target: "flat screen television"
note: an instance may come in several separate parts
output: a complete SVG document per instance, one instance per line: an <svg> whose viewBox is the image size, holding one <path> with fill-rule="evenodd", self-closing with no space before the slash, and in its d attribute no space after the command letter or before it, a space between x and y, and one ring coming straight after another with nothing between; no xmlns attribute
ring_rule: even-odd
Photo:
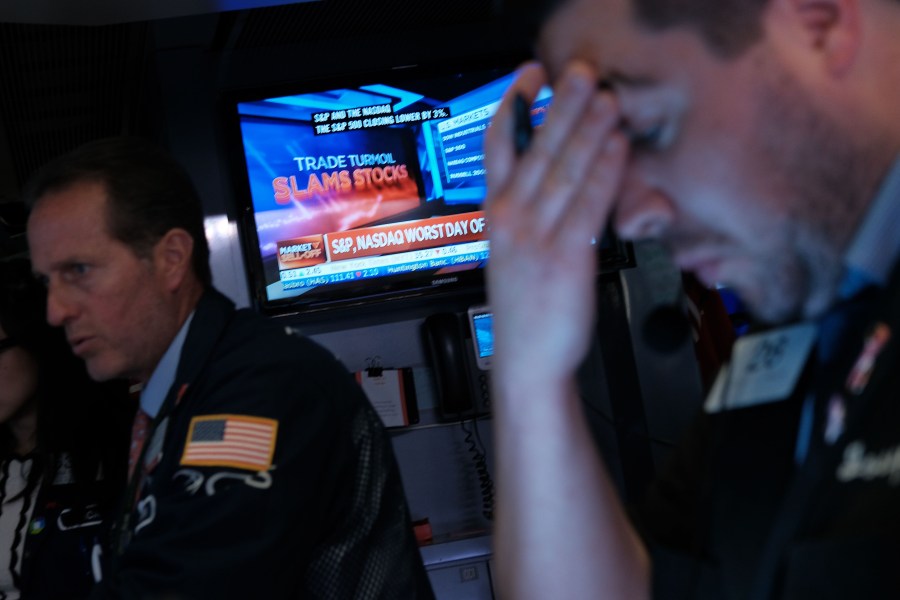
<svg viewBox="0 0 900 600"><path fill-rule="evenodd" d="M278 89L232 92L226 102L236 147L235 166L242 234L253 301L266 313L302 312L390 300L481 289L489 250L482 203L486 192L483 162L483 136L520 59L510 57L441 67L420 65L304 82ZM539 126L552 97L548 88L531 107L532 124ZM604 255L606 263L619 260L618 251Z"/></svg>

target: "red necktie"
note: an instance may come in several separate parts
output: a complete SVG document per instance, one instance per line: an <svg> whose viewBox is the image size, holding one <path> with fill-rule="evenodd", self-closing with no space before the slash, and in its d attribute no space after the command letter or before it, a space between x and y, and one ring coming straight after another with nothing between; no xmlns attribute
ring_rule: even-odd
<svg viewBox="0 0 900 600"><path fill-rule="evenodd" d="M140 456L151 421L152 420L149 414L139 407L135 415L132 431L132 438L129 457L129 479L132 475L136 464Z"/></svg>

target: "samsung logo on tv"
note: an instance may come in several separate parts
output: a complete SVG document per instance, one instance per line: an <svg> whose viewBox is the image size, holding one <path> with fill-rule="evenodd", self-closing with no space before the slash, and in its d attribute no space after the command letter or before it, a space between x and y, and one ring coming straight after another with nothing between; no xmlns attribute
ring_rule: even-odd
<svg viewBox="0 0 900 600"><path fill-rule="evenodd" d="M446 277L432 280L431 285L434 286L455 283L458 281L458 277Z"/></svg>

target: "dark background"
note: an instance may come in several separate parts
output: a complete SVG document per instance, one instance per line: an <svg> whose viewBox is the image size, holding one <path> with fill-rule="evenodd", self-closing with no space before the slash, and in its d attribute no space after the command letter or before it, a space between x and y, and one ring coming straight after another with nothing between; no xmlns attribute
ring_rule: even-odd
<svg viewBox="0 0 900 600"><path fill-rule="evenodd" d="M211 187L209 213L229 213L234 205L226 160L228 140L223 138L216 108L228 90L297 83L311 79L411 64L446 63L491 55L529 51L524 33L502 16L501 0L385 0L381 1L325 0L290 2L283 0L18 0L0 3L0 221L0 253L6 255L22 251L24 211L19 199L22 186L40 164L88 140L118 134L133 134L154 138L173 149L205 188L210 175L217 180Z"/></svg>

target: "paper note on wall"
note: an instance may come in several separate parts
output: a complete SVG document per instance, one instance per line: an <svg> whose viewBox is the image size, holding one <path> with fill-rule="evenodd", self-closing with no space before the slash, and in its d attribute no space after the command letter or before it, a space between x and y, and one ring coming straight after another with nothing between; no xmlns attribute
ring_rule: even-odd
<svg viewBox="0 0 900 600"><path fill-rule="evenodd" d="M385 427L397 427L409 425L406 395L405 394L403 371L399 369L360 370L355 375L370 402L380 417Z"/></svg>

